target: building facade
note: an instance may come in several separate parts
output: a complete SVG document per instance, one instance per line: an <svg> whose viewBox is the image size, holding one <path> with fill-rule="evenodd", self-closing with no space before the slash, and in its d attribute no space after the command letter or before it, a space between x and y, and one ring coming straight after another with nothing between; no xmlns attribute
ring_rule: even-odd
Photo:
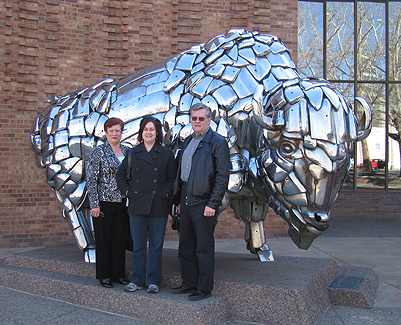
<svg viewBox="0 0 401 325"><path fill-rule="evenodd" d="M0 38L3 45L0 50L0 101L1 119L0 168L1 207L0 214L0 248L50 245L72 242L73 238L67 222L61 215L62 208L54 194L46 183L45 170L37 169L30 146L29 136L33 121L47 107L46 100L93 84L107 78L118 78L168 58L196 44L202 43L233 28L241 28L279 36L291 52L292 58L297 63L298 1L292 0L281 2L261 0L213 0L114 0L32 0L22 1L4 0L0 8ZM395 211L382 207L384 202L399 204L398 196L384 191L367 192L343 191L333 210L334 217L395 217ZM243 221L236 220L232 211L229 209L220 216L216 232L216 238L242 238L244 234ZM266 221L267 237L282 236L287 233L287 223L270 211ZM166 239L177 239L177 234L168 227ZM350 214L349 204L354 208Z"/></svg>

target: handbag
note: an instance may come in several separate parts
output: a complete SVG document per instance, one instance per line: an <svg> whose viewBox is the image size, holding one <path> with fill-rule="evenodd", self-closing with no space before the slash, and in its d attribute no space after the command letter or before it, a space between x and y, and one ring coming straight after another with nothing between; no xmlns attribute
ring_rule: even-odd
<svg viewBox="0 0 401 325"><path fill-rule="evenodd" d="M171 215L172 217L172 221L171 226L172 230L176 230L179 234L180 230L180 215L176 206L173 206Z"/></svg>

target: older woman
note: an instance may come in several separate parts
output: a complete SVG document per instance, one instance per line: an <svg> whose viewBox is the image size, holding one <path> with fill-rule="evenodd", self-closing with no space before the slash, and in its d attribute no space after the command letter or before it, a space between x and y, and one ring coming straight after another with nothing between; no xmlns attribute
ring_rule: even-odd
<svg viewBox="0 0 401 325"><path fill-rule="evenodd" d="M128 240L129 232L129 224L126 206L126 201L118 190L115 176L120 165L124 158L125 153L128 151L128 147L120 144L122 132L124 125L123 121L117 118L109 118L104 125L104 130L108 141L92 150L88 163L87 174L86 179L92 218L94 225L96 245L96 277L100 282L103 287L109 288L113 287L112 281L118 282L122 284L127 284L130 282L125 279L125 248Z"/></svg>
<svg viewBox="0 0 401 325"><path fill-rule="evenodd" d="M133 247L132 259L134 268L130 283L125 287L125 291L132 292L144 288L147 284L149 293L157 293L162 280L161 269L163 243L170 205L170 198L176 173L176 165L172 150L161 145L163 138L161 121L152 117L147 117L141 120L138 138L139 144L132 151L130 173L130 182L128 183L126 176L128 158L124 159L116 177L119 189L128 197L129 202L128 209ZM147 240L149 240L149 257L147 251ZM148 261L148 268L146 273L147 259Z"/></svg>

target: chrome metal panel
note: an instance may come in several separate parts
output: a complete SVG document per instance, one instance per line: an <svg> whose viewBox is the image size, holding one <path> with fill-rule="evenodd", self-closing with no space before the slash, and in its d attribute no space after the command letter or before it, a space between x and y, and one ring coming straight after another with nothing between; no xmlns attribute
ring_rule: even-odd
<svg viewBox="0 0 401 325"><path fill-rule="evenodd" d="M253 77L250 72L246 69L242 69L239 73L238 77L236 79L232 84L232 87L239 98L244 98L251 95L259 84Z"/></svg>
<svg viewBox="0 0 401 325"><path fill-rule="evenodd" d="M207 90L207 94L211 94L212 93L217 89L227 84L224 81L220 80L214 79L210 84Z"/></svg>
<svg viewBox="0 0 401 325"><path fill-rule="evenodd" d="M86 134L90 137L92 137L95 130L96 125L101 115L97 112L93 112L85 119L84 124L85 122L85 128Z"/></svg>
<svg viewBox="0 0 401 325"><path fill-rule="evenodd" d="M70 153L68 147L69 146L61 146L63 147L59 147L54 150L53 158L53 162L56 163L61 161L62 160L66 159L70 157Z"/></svg>
<svg viewBox="0 0 401 325"><path fill-rule="evenodd" d="M233 60L229 58L225 53L224 55L223 55L214 62L216 64L231 65L233 64Z"/></svg>
<svg viewBox="0 0 401 325"><path fill-rule="evenodd" d="M90 104L90 102L88 98L81 98L80 100L74 108L72 112L72 116L75 118L76 117L84 117L88 116L91 111Z"/></svg>
<svg viewBox="0 0 401 325"><path fill-rule="evenodd" d="M216 101L213 96L207 95L209 96L204 97L201 102L206 105L211 109L211 114L212 120L216 121L217 123L220 119L220 116L219 107L218 103Z"/></svg>
<svg viewBox="0 0 401 325"><path fill-rule="evenodd" d="M256 63L255 65L251 64L247 66L247 68L251 73L256 80L260 82L270 73L271 65L269 61L265 58L256 58Z"/></svg>
<svg viewBox="0 0 401 325"><path fill-rule="evenodd" d="M257 41L253 47L253 51L255 52L256 56L261 57L265 56L270 53L270 48L267 44L260 42ZM256 37L255 38L256 40Z"/></svg>
<svg viewBox="0 0 401 325"><path fill-rule="evenodd" d="M208 76L206 76L194 87L189 91L195 96L199 98L203 98L204 97L209 86L213 79L212 77Z"/></svg>
<svg viewBox="0 0 401 325"><path fill-rule="evenodd" d="M322 89L326 96L332 104L336 110L338 110L340 105L340 101L339 97L336 92L332 89L328 87L322 87Z"/></svg>
<svg viewBox="0 0 401 325"><path fill-rule="evenodd" d="M227 54L229 57L235 61L239 60L238 59L238 46L236 45L235 44Z"/></svg>
<svg viewBox="0 0 401 325"><path fill-rule="evenodd" d="M241 57L238 57L238 60L234 62L232 66L235 67L246 67L249 63L250 62L245 59Z"/></svg>
<svg viewBox="0 0 401 325"><path fill-rule="evenodd" d="M50 181L53 181L54 177L60 172L62 168L61 167L59 164L51 164L46 167L46 179Z"/></svg>
<svg viewBox="0 0 401 325"><path fill-rule="evenodd" d="M241 49L248 47L253 47L251 46L255 45L255 42L254 38L248 38L243 40L238 43L238 48Z"/></svg>
<svg viewBox="0 0 401 325"><path fill-rule="evenodd" d="M230 131L229 126L225 120L226 119L221 118L217 127L217 128L216 132L226 138L230 137L229 136Z"/></svg>
<svg viewBox="0 0 401 325"><path fill-rule="evenodd" d="M54 139L54 147L56 148L61 146L68 145L69 139L68 132L67 130L63 130L56 133L55 132Z"/></svg>
<svg viewBox="0 0 401 325"><path fill-rule="evenodd" d="M87 246L88 244L83 231L82 227L78 227L72 231L73 234L77 245L79 249L84 250Z"/></svg>
<svg viewBox="0 0 401 325"><path fill-rule="evenodd" d="M205 69L205 74L211 76L215 78L220 78L223 73L225 69L225 66L222 64L213 64Z"/></svg>
<svg viewBox="0 0 401 325"><path fill-rule="evenodd" d="M226 82L230 83L234 82L238 75L240 71L240 69L235 67L227 67L224 72L221 78L221 80Z"/></svg>
<svg viewBox="0 0 401 325"><path fill-rule="evenodd" d="M86 187L86 183L85 181L81 183L80 183L75 191L69 195L69 198L73 205L74 205L77 207L79 207L84 199L85 199L86 191L85 193Z"/></svg>
<svg viewBox="0 0 401 325"><path fill-rule="evenodd" d="M244 182L244 176L242 173L236 172L234 173L230 173L229 181L227 190L230 192L235 193L239 193L243 186Z"/></svg>
<svg viewBox="0 0 401 325"><path fill-rule="evenodd" d="M243 49L239 49L238 54L241 57L247 61L252 64L256 64L256 59L254 51L250 48L245 48Z"/></svg>
<svg viewBox="0 0 401 325"><path fill-rule="evenodd" d="M272 73L270 73L267 78L264 79L263 82L264 87L266 91L270 93L274 93L281 87L282 83L283 82L279 82Z"/></svg>
<svg viewBox="0 0 401 325"><path fill-rule="evenodd" d="M292 195L290 196L288 195L284 195L285 200L289 203L298 206L308 206L308 202L307 197L305 193L301 193L299 194Z"/></svg>
<svg viewBox="0 0 401 325"><path fill-rule="evenodd" d="M177 86L181 81L183 81L186 76L186 73L180 70L174 70L166 82L163 90L167 93Z"/></svg>
<svg viewBox="0 0 401 325"><path fill-rule="evenodd" d="M55 117L53 121L52 128L52 132L50 133L54 134L55 132L67 129L70 114L69 110L63 110L65 111L60 111Z"/></svg>
<svg viewBox="0 0 401 325"><path fill-rule="evenodd" d="M192 104L193 99L193 95L189 94L191 93L185 93L181 98L178 106L180 114L181 113L189 113L190 108Z"/></svg>
<svg viewBox="0 0 401 325"><path fill-rule="evenodd" d="M70 138L69 141L69 150L72 156L81 157L82 153L81 152L81 147L80 142L81 144L81 138L77 137L73 138Z"/></svg>
<svg viewBox="0 0 401 325"><path fill-rule="evenodd" d="M317 110L320 110L323 100L323 90L319 87L315 87L305 91L305 93L308 99L310 104Z"/></svg>
<svg viewBox="0 0 401 325"><path fill-rule="evenodd" d="M90 106L95 109L98 107L101 101L106 95L106 90L99 88L92 94L92 95L90 98Z"/></svg>
<svg viewBox="0 0 401 325"><path fill-rule="evenodd" d="M310 130L312 139L328 141L335 143L336 141L335 137L333 133L333 129L331 121L331 103L326 99L324 99L320 110L317 111L313 109L309 110L310 124Z"/></svg>
<svg viewBox="0 0 401 325"><path fill-rule="evenodd" d="M84 122L84 117L76 117L78 118L74 118L69 121L68 126L69 137L82 137L87 135L86 132Z"/></svg>
<svg viewBox="0 0 401 325"><path fill-rule="evenodd" d="M328 157L324 150L318 147L317 148L313 150L305 149L305 154L307 158L317 165L322 167L325 171L329 173L333 171L333 164L332 160Z"/></svg>
<svg viewBox="0 0 401 325"><path fill-rule="evenodd" d="M66 181L70 179L70 175L66 173L58 173L54 178L55 191L59 191Z"/></svg>
<svg viewBox="0 0 401 325"><path fill-rule="evenodd" d="M75 182L76 183L80 183L85 177L84 161L82 160L80 160L73 168L69 170L69 173L71 177L71 180Z"/></svg>
<svg viewBox="0 0 401 325"><path fill-rule="evenodd" d="M107 116L101 115L97 123L95 128L94 135L96 137L101 138L105 136L104 128L104 124L105 122L108 118Z"/></svg>
<svg viewBox="0 0 401 325"><path fill-rule="evenodd" d="M223 55L224 51L224 49L220 49L218 50L217 50L213 53L204 59L204 63L207 65L209 65L211 64Z"/></svg>
<svg viewBox="0 0 401 325"><path fill-rule="evenodd" d="M94 138L82 138L81 141L81 147L82 159L86 161L88 160L90 155L92 151L95 146L95 142Z"/></svg>
<svg viewBox="0 0 401 325"><path fill-rule="evenodd" d="M291 196L296 195L302 193L306 193L306 189L298 179L294 173L290 173L287 178L283 181L283 193L287 196ZM307 203L302 205L307 206ZM305 198L306 200L306 195Z"/></svg>
<svg viewBox="0 0 401 325"><path fill-rule="evenodd" d="M221 87L214 91L212 95L216 100L219 105L226 110L231 110L238 98L236 94L231 87L231 86L226 85L226 86Z"/></svg>
<svg viewBox="0 0 401 325"><path fill-rule="evenodd" d="M184 86L185 85L181 84L179 86L172 91L171 90L170 97L170 103L174 106L178 106L180 99L183 94L184 90Z"/></svg>
<svg viewBox="0 0 401 325"><path fill-rule="evenodd" d="M281 43L276 41L277 42L273 42L270 46L270 49L273 54L276 54L286 52L289 50Z"/></svg>
<svg viewBox="0 0 401 325"><path fill-rule="evenodd" d="M300 87L298 85L294 85L286 88L284 90L285 97L289 103L290 104L294 104L299 101L300 101L300 99L304 97L304 94Z"/></svg>
<svg viewBox="0 0 401 325"><path fill-rule="evenodd" d="M249 96L238 100L235 104L232 109L228 111L228 117L230 117L234 115L239 112L244 112L249 113L252 109L252 98L253 97Z"/></svg>
<svg viewBox="0 0 401 325"><path fill-rule="evenodd" d="M71 170L75 165L78 161L81 161L80 157L72 157L67 159L66 159L62 161L59 163L65 173L69 173Z"/></svg>
<svg viewBox="0 0 401 325"><path fill-rule="evenodd" d="M158 92L162 92L164 87L164 82L160 82L162 83L157 83L149 85L146 89L146 95L148 95L153 94Z"/></svg>

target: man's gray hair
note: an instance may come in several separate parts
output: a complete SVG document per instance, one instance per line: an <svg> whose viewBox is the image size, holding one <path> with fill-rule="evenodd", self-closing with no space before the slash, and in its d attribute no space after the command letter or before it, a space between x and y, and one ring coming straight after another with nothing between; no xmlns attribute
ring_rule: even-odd
<svg viewBox="0 0 401 325"><path fill-rule="evenodd" d="M198 110L201 109L205 109L207 118L211 117L211 108L206 105L202 103L195 103L190 109L190 116L192 116L193 112Z"/></svg>

